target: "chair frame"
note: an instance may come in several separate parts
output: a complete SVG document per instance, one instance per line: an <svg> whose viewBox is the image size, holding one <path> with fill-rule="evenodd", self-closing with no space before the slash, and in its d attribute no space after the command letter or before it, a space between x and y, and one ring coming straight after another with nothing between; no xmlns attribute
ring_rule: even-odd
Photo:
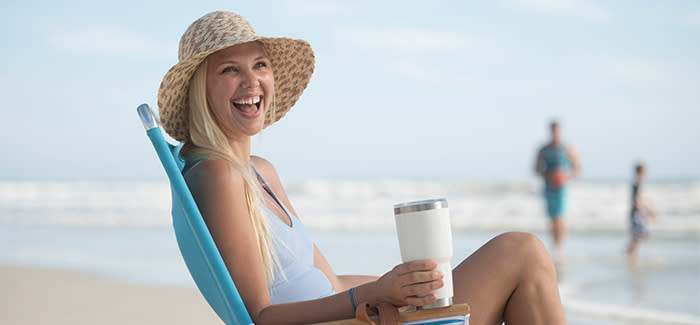
<svg viewBox="0 0 700 325"><path fill-rule="evenodd" d="M181 172L185 163L178 157L182 144L174 145L166 141L158 120L147 104L143 104L136 108L149 138L165 170L170 183L172 199L172 211L173 225L179 249L192 277L201 293L220 318L227 324L252 324L252 321L211 235L203 219Z"/></svg>

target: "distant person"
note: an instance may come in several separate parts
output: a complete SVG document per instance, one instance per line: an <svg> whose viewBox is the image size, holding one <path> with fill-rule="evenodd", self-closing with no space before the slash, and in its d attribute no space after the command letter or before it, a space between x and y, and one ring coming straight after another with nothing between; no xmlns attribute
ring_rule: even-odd
<svg viewBox="0 0 700 325"><path fill-rule="evenodd" d="M557 121L553 121L550 125L551 135L550 141L538 151L535 166L535 171L544 181L544 195L546 203L546 211L551 221L550 229L554 242L554 256L558 259L561 257L566 228L563 218L565 212L566 202L566 184L578 176L581 168L578 156L573 147L563 143L560 133L560 125Z"/></svg>
<svg viewBox="0 0 700 325"><path fill-rule="evenodd" d="M656 218L656 213L648 201L645 201L640 194L642 183L645 177L646 167L640 163L635 166L635 179L631 189L631 200L630 223L631 240L627 249L627 256L632 262L636 258L637 250L640 242L648 237L647 220Z"/></svg>

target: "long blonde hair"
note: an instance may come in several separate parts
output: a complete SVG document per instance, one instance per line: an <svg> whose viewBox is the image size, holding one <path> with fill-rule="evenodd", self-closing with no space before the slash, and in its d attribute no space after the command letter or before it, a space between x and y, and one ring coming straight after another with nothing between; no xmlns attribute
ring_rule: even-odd
<svg viewBox="0 0 700 325"><path fill-rule="evenodd" d="M274 267L281 269L272 241L272 235L267 220L262 211L260 204L261 194L255 177L250 173L249 169L232 151L227 137L217 123L209 107L206 97L206 82L208 59L205 59L196 70L190 82L189 90L188 117L190 141L186 142L182 150L183 157L188 161L195 161L209 159L220 159L229 162L242 176L244 183L244 188L248 211L264 268L267 281L270 284L274 278Z"/></svg>

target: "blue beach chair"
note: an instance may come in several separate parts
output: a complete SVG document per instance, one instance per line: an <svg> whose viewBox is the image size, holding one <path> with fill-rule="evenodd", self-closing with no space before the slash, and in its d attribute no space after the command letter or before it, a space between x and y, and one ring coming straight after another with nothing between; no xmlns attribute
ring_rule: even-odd
<svg viewBox="0 0 700 325"><path fill-rule="evenodd" d="M171 188L173 226L180 251L192 277L201 293L220 318L227 324L251 324L252 322L240 296L231 278L220 254L181 173L184 163L178 156L182 144L175 146L167 142L156 118L148 105L142 104L136 109L157 154L167 174Z"/></svg>
<svg viewBox="0 0 700 325"><path fill-rule="evenodd" d="M185 163L178 157L182 144L174 145L166 141L158 120L147 104L142 104L136 109L140 118L169 179L172 201L172 222L180 252L192 277L201 293L220 318L227 324L252 324L251 319L208 229L181 173ZM429 325L446 324L468 324L469 306L463 304L441 309L425 310L408 313L401 313L401 319L404 324L418 324ZM366 324L355 319L324 323L325 324Z"/></svg>

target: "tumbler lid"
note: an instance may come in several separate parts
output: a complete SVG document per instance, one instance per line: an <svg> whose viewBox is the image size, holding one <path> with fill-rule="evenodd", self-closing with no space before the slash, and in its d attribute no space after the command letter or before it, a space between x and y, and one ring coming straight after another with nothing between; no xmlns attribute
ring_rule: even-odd
<svg viewBox="0 0 700 325"><path fill-rule="evenodd" d="M402 203L394 205L394 214L397 215L405 213L415 212L429 210L444 208L448 208L447 200L444 198L437 199L433 199L417 201Z"/></svg>

